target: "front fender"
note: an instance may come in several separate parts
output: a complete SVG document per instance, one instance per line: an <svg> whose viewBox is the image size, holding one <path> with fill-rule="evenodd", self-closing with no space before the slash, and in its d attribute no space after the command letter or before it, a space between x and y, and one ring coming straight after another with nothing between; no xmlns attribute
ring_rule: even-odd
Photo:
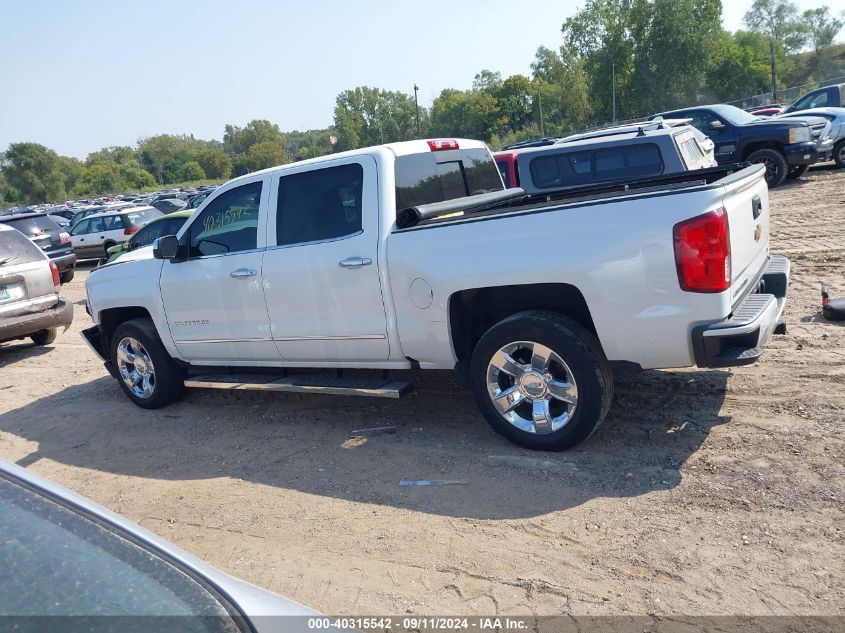
<svg viewBox="0 0 845 633"><path fill-rule="evenodd" d="M93 270L86 280L86 290L88 303L94 323L100 327L103 323L103 315L108 310L134 308L141 308L149 314L166 349L173 358L184 360L174 343L167 322L160 289L160 278L163 261L150 258L116 263Z"/></svg>

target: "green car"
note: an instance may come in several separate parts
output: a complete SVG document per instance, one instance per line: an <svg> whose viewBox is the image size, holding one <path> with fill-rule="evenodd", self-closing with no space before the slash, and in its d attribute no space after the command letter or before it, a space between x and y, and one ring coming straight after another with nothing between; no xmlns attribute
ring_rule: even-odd
<svg viewBox="0 0 845 633"><path fill-rule="evenodd" d="M148 223L126 241L111 247L107 251L107 258L103 263L111 263L123 254L151 244L159 237L177 234L187 220L193 214L196 209L190 209L176 212L158 217Z"/></svg>

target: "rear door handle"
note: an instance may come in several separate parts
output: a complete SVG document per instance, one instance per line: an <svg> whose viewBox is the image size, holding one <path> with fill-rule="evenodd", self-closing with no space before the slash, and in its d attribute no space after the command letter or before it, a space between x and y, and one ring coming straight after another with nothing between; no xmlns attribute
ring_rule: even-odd
<svg viewBox="0 0 845 633"><path fill-rule="evenodd" d="M257 270L253 269L242 268L231 272L230 275L233 278L247 278L252 277L257 275Z"/></svg>
<svg viewBox="0 0 845 633"><path fill-rule="evenodd" d="M339 262L339 267L350 268L358 268L372 264L372 259L367 257L350 257Z"/></svg>

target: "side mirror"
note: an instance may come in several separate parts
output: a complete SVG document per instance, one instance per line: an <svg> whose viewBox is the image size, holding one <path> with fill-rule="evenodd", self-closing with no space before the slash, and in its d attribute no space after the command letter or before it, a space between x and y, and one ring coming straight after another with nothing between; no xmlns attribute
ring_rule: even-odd
<svg viewBox="0 0 845 633"><path fill-rule="evenodd" d="M709 129L716 131L724 130L725 126L721 121L712 121L709 125Z"/></svg>
<svg viewBox="0 0 845 633"><path fill-rule="evenodd" d="M179 249L179 243L177 237L174 235L168 235L156 239L153 243L153 256L157 259L173 259L177 257Z"/></svg>

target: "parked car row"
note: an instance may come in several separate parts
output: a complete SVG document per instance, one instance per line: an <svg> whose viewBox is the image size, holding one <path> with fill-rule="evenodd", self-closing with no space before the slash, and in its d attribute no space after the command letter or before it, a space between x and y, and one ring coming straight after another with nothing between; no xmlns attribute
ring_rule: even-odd
<svg viewBox="0 0 845 633"><path fill-rule="evenodd" d="M494 155L506 187L521 187L529 194L534 195L553 190L579 187L588 184L611 183L635 177L646 177L747 162L766 166L766 181L769 187L776 187L789 178L798 178L814 163L834 159L839 167L845 167L845 108L821 108L788 113L775 117L760 117L731 105L718 104L681 109L652 115L644 122L602 129L555 139L543 139L509 146Z"/></svg>

